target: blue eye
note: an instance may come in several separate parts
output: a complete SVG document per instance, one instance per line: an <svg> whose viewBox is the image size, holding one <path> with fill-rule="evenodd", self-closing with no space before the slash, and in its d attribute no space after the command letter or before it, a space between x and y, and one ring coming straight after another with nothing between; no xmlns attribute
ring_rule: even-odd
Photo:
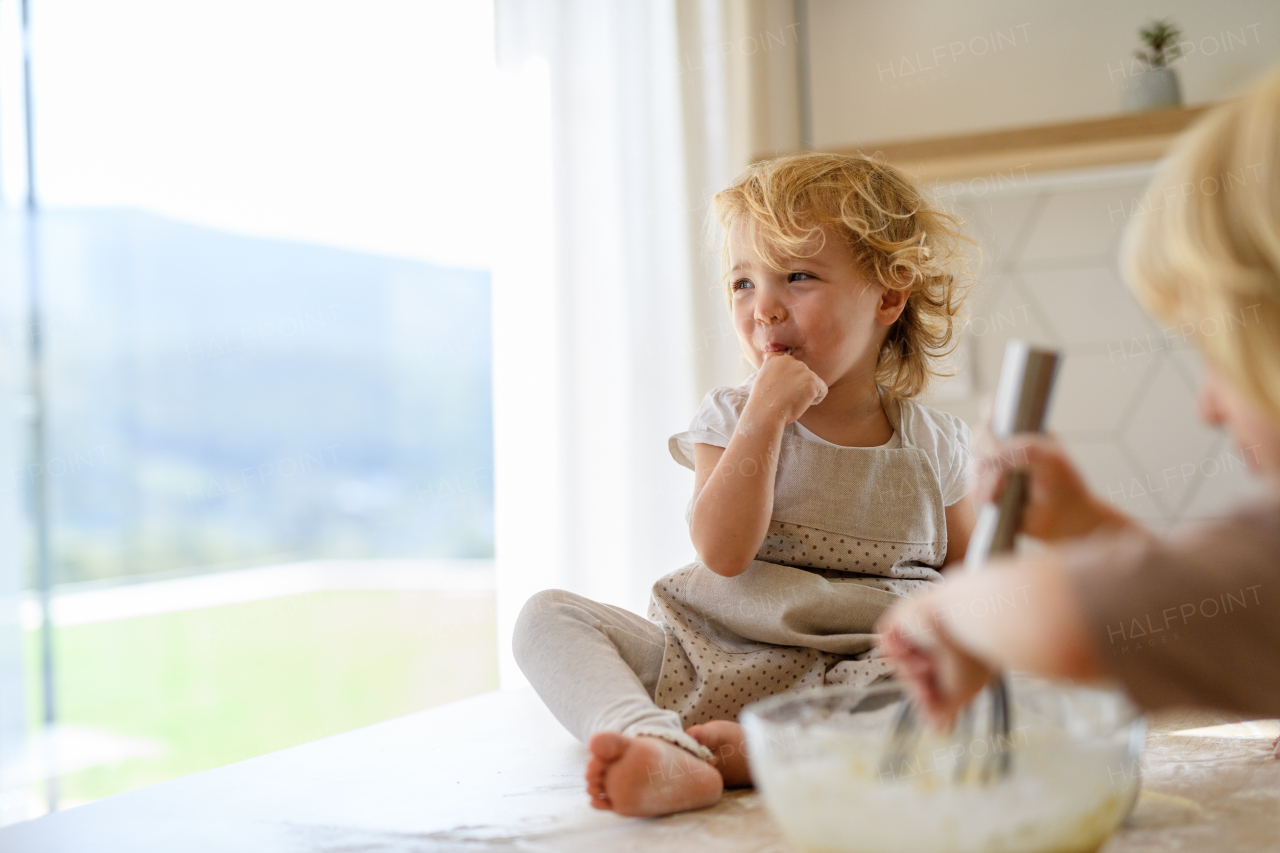
<svg viewBox="0 0 1280 853"><path fill-rule="evenodd" d="M745 287L753 286L749 280L744 279L740 279L731 283L731 290L736 292L736 291Z"/></svg>
<svg viewBox="0 0 1280 853"><path fill-rule="evenodd" d="M812 278L810 274L802 272L794 272L788 275L788 281L793 281L797 280L797 277Z"/></svg>

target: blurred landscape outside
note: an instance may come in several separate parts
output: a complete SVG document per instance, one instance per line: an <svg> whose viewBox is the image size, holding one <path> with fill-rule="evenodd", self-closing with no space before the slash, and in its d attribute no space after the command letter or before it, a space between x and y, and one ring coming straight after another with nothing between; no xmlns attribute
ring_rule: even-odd
<svg viewBox="0 0 1280 853"><path fill-rule="evenodd" d="M47 353L49 458L25 464L12 481L27 498L38 476L48 483L57 601L127 584L136 597L175 578L216 573L247 580L237 603L118 618L118 613L54 623L61 808L286 747L497 687L494 603L490 588L315 591L290 596L263 587L245 567L342 560L348 576L390 560L413 560L428 573L433 559L492 575L493 511L489 274L306 244L239 236L130 210L43 213L39 226ZM30 731L39 731L41 717L37 618L25 630ZM7 263L4 287L21 288L20 270ZM6 240L21 240L21 227L7 227ZM26 565L35 564L28 535Z"/></svg>
<svg viewBox="0 0 1280 853"><path fill-rule="evenodd" d="M137 212L50 212L40 222L50 457L30 463L21 478L26 488L43 475L49 486L59 583L160 573L188 567L240 566L316 558L489 557L493 556L489 280L487 272L447 268L337 249L234 235Z"/></svg>
<svg viewBox="0 0 1280 853"><path fill-rule="evenodd" d="M59 628L55 635L60 718L57 746L60 809L270 752L495 688L497 683L493 592L328 592ZM33 730L40 713L36 634L27 631L28 695ZM38 800L43 786L34 783L28 795ZM37 772L42 755L31 756Z"/></svg>
<svg viewBox="0 0 1280 853"><path fill-rule="evenodd" d="M495 77L493 3L389 0L353 5L291 0L41 0L30 8L30 78L25 78L20 4L0 4L0 377L14 426L0 433L0 528L22 531L0 543L5 590L17 590L24 571L26 597L0 612L0 824L39 815L52 798L62 808L282 748L496 687L490 277L496 148L490 92ZM33 496L37 485L48 487L56 727L44 734ZM46 450L18 457L36 407L27 384L27 293L33 277L40 293ZM30 165L39 211L32 231L24 214Z"/></svg>

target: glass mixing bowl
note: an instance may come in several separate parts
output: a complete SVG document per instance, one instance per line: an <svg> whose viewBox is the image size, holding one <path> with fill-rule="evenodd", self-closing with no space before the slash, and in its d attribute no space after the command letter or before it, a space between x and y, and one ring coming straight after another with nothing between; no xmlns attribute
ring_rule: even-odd
<svg viewBox="0 0 1280 853"><path fill-rule="evenodd" d="M1131 810L1140 788L1138 769L1145 738L1145 720L1123 694L1111 690L1058 684L1016 675L1009 680L1011 717L1007 738L989 733L989 690L977 697L970 724L939 735L922 728L919 739L896 758L888 753L892 728L906 692L896 681L864 687L835 686L778 695L749 705L742 714L754 783L789 841L800 851L828 853L1072 853L1096 850ZM996 747L1010 754L1009 774L984 784L977 777Z"/></svg>

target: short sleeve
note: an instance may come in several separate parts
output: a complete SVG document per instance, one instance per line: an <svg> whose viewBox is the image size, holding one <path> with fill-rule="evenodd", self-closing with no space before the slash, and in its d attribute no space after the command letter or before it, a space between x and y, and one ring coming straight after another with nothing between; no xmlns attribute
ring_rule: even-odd
<svg viewBox="0 0 1280 853"><path fill-rule="evenodd" d="M694 445L700 442L726 448L732 437L748 395L744 389L724 386L713 389L705 396L688 429L669 438L669 450L675 461L687 468L694 470Z"/></svg>
<svg viewBox="0 0 1280 853"><path fill-rule="evenodd" d="M1146 709L1192 704L1263 716L1280 716L1280 597L1274 588L1280 561L1280 503L1256 507L1165 541L1135 534L1093 537L1063 551L1062 558L1071 588L1102 666L1121 682L1134 701Z"/></svg>
<svg viewBox="0 0 1280 853"><path fill-rule="evenodd" d="M952 416L946 416L952 427L951 440L946 443L946 462L940 474L944 506L950 506L965 497L970 492L970 475L973 461L972 450L972 436L970 428L962 419ZM945 454L939 453L940 458Z"/></svg>
<svg viewBox="0 0 1280 853"><path fill-rule="evenodd" d="M972 434L968 425L960 418L919 403L903 401L901 423L908 441L926 454L937 475L944 506L950 506L964 498L970 492L970 474L972 466Z"/></svg>

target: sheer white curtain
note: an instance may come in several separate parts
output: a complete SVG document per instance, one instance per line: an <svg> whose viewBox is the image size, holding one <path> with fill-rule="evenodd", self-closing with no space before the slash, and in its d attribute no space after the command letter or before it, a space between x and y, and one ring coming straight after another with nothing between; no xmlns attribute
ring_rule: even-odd
<svg viewBox="0 0 1280 853"><path fill-rule="evenodd" d="M686 426L700 398L694 323L698 287L693 282L704 203L687 171L676 1L612 2L605 0L497 0L496 21L504 152L493 165L502 174L494 281L494 347L496 534L500 671L504 687L523 683L510 655L511 627L522 604L537 590L557 586L643 613L652 580L694 558L684 517L693 477L670 458L666 439Z"/></svg>

